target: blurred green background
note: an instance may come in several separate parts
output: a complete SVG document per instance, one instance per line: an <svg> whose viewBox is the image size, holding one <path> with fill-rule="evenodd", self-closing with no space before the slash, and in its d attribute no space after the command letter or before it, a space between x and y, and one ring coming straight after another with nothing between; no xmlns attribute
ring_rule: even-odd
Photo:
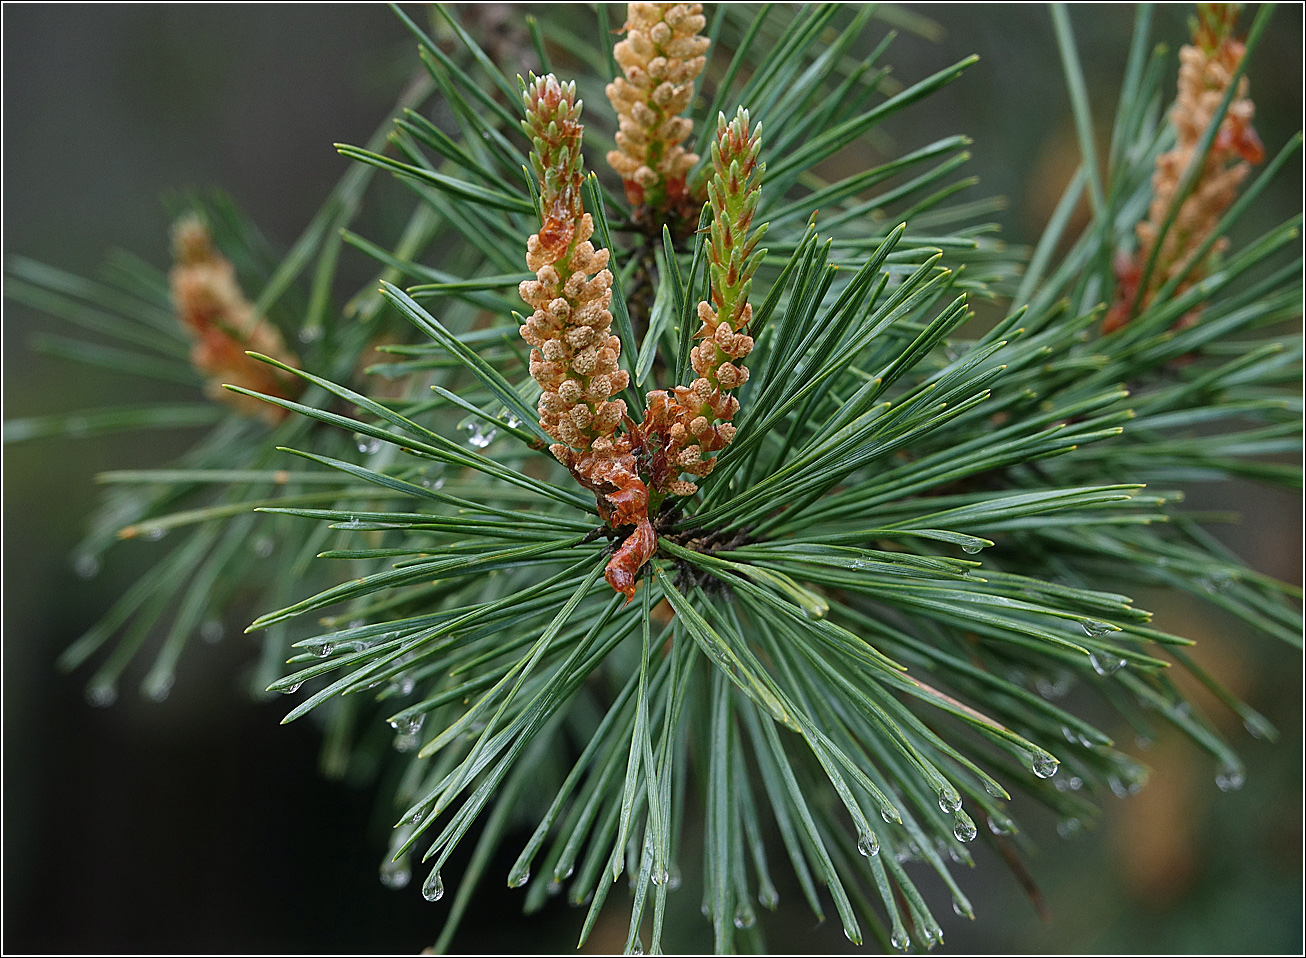
<svg viewBox="0 0 1306 958"><path fill-rule="evenodd" d="M307 722L280 728L281 704L251 702L241 676L254 651L239 610L228 618L224 641L191 647L169 700L147 703L128 685L115 707L95 710L82 697L85 674L61 676L52 664L60 651L96 619L152 557L151 543L130 543L91 580L76 576L67 558L95 501L95 472L167 462L194 438L180 432L13 446L4 455L4 947L10 951L417 951L434 940L447 905L428 905L413 888L391 892L376 880L386 829L368 790L320 780L316 768L317 733ZM166 266L168 220L158 196L168 188L220 184L285 248L346 167L330 143L363 141L374 129L416 61L412 42L383 6L79 6L6 4L4 18L4 249L89 275L109 246L121 246ZM1211 763L1184 740L1163 736L1145 751L1122 741L1155 771L1144 792L1124 802L1108 797L1100 827L1066 842L1036 809L1023 817L1042 850L1029 866L1054 917L1044 924L995 854L977 847L978 868L960 878L980 917L974 924L954 917L932 879L920 876L948 936L943 952L1301 952L1302 942L1302 667L1300 653L1249 635L1233 620L1163 595L1138 595L1164 628L1200 639L1199 657L1283 730L1277 746L1251 739L1227 712L1210 711L1247 758L1248 782L1239 792L1218 792ZM909 8L941 26L937 39L904 35L889 49L895 77L910 83L974 51L982 61L927 105L907 111L878 149L906 151L954 131L971 135L978 194L1008 196L1003 233L1014 245L1032 242L1078 160L1049 14L1035 5L931 5ZM161 398L167 393L34 354L24 339L55 322L8 302L4 306L4 418ZM1301 580L1301 497L1231 482L1191 491L1193 508L1238 510L1244 522L1217 532L1255 568L1288 581ZM1282 7L1250 72L1258 129L1271 156L1302 124L1302 7ZM460 951L569 951L582 916L556 902L533 920L519 922L520 894L486 885L454 946ZM1076 5L1071 12L1096 114L1113 112L1134 12L1124 5ZM791 886L779 913L761 918L773 950L807 952L849 949L835 922L817 926ZM670 947L688 951L711 947L691 883L672 902ZM1263 229L1301 209L1300 165L1288 170L1245 230ZM626 922L616 894L587 951L619 950ZM1178 47L1190 7L1165 5L1157 10L1154 36ZM345 281L363 282L369 265L347 249ZM589 20L586 10L556 8L549 15Z"/></svg>

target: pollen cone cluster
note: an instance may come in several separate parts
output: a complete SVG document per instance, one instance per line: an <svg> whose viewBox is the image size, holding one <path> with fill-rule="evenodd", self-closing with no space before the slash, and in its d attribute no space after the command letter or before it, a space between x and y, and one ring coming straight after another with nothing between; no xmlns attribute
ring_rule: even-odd
<svg viewBox="0 0 1306 958"><path fill-rule="evenodd" d="M520 296L535 310L522 327L521 335L531 347L530 374L543 389L538 405L541 427L557 441L549 449L594 494L603 517L615 528L625 525L637 526L609 567L608 581L618 590L633 596L635 574L653 551L656 539L648 519L648 491L639 476L630 437L615 435L627 413L624 400L612 398L629 384L628 372L619 368L620 342L611 332L612 273L607 269L609 251L595 249L591 241L595 226L582 204L581 103L575 99L574 83L563 86L551 75L533 80L525 92L525 128L535 147L532 159L541 187L541 230L527 241L527 265L537 276L519 285Z"/></svg>
<svg viewBox="0 0 1306 958"><path fill-rule="evenodd" d="M1147 218L1135 227L1140 246L1134 258L1123 257L1115 264L1119 284L1115 303L1105 319L1102 331L1109 333L1129 322L1134 301L1139 299L1139 311L1147 308L1153 295L1173 277L1188 274L1175 290L1179 293L1201 278L1202 266L1193 259L1232 204L1252 165L1264 160L1264 150L1251 122L1255 108L1248 95L1248 78L1242 77L1191 194L1183 203L1156 256L1154 269L1142 298L1137 297L1144 270L1183 177L1244 56L1244 44L1232 36L1238 12L1237 4L1200 4L1192 44L1181 47L1177 97L1169 116L1177 138L1174 148L1158 157L1152 181L1153 197ZM1223 237L1215 243L1209 255L1218 256L1228 245ZM1180 321L1189 324L1196 318L1192 312Z"/></svg>
<svg viewBox="0 0 1306 958"><path fill-rule="evenodd" d="M265 319L258 316L239 288L233 265L215 249L208 229L192 214L179 220L172 228L175 264L169 275L173 302L181 322L196 338L190 355L193 366L206 377L205 392L212 398L230 403L242 412L275 423L285 417L286 409L221 388L225 383L288 399L297 396L303 386L299 380L245 354L247 349L261 353L298 368L298 358L285 345L280 333Z"/></svg>
<svg viewBox="0 0 1306 958"><path fill-rule="evenodd" d="M628 200L636 207L636 219L646 218L646 210L659 210L685 222L693 219L686 177L700 158L681 146L692 131L692 121L680 115L689 105L694 93L694 82L704 68L709 39L698 34L706 24L700 3L629 3L624 38L612 51L623 75L607 86L606 93L618 117L617 148L606 159L623 180Z"/></svg>
<svg viewBox="0 0 1306 958"><path fill-rule="evenodd" d="M740 362L752 352L753 340L747 331L753 311L748 301L752 276L765 251L756 249L765 227L750 232L759 196L764 165L758 163L760 126L750 131L747 111L741 110L729 124L721 115L713 148L713 173L708 188L713 217L708 244L711 300L698 303L699 327L690 357L696 377L689 386L677 386L673 393L651 392L643 432L660 436L663 462L654 461L653 481L658 492L684 496L698 491L695 483L681 478L681 472L696 477L706 476L715 464L714 454L731 442L736 430L731 422L740 405L732 391L748 381L748 369Z"/></svg>

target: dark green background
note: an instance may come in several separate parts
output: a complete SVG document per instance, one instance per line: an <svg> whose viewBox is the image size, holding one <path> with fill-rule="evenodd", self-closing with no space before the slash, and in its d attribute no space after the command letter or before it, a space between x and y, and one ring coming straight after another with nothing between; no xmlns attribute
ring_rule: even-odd
<svg viewBox="0 0 1306 958"><path fill-rule="evenodd" d="M316 732L307 722L280 728L281 703L255 704L244 694L242 672L253 649L233 614L223 642L189 649L172 696L161 705L138 698L130 672L122 701L109 710L92 709L81 696L86 674L59 676L52 664L59 651L96 619L153 554L149 543L128 544L111 567L87 582L66 561L97 493L90 478L100 470L167 462L192 436L176 433L10 447L4 461L4 948L9 951L416 951L433 941L447 905L427 905L415 890L387 891L376 880L385 834L369 793L316 777ZM4 250L89 274L107 246L123 246L165 266L167 218L158 197L168 187L220 184L283 246L290 244L346 166L329 144L364 141L387 108L416 57L406 34L385 7L4 5ZM1296 652L1248 635L1236 623L1163 596L1139 596L1169 629L1202 639L1203 654L1285 732L1275 747L1225 725L1248 759L1249 783L1240 793L1218 793L1209 761L1183 742L1164 738L1140 757L1159 768L1148 790L1125 803L1108 797L1102 827L1065 843L1036 812L1028 820L1043 850L1030 864L1056 919L1044 926L1000 863L979 847L980 867L959 879L981 915L974 925L954 917L932 879L917 872L947 934L946 951L1299 952L1301 947L1301 658ZM882 150L908 150L954 131L970 135L982 192L1012 199L1003 223L1011 243L1031 242L1076 163L1077 150L1049 18L1041 6L916 7L945 28L938 43L903 35L889 51L895 76L910 83L973 51L983 59L958 82L896 124ZM24 347L25 335L51 322L8 303L4 315L4 418L162 397L127 381L41 357ZM1301 580L1300 497L1228 483L1192 492L1198 508L1239 509L1246 523L1220 533L1258 569L1292 581ZM1302 8L1280 8L1251 74L1259 130L1271 154L1302 124ZM455 946L462 951L568 951L582 916L560 905L521 925L517 918L520 897L494 882L486 887ZM1071 8L1096 116L1112 112L1133 14L1129 7L1087 5ZM847 947L835 922L817 927L790 886L780 915L761 919L775 950L820 951ZM674 901L669 948L711 947L691 883ZM1301 209L1299 166L1261 206L1261 229ZM1188 7L1159 9L1154 36L1179 44ZM362 281L368 266L357 255L343 264L346 277ZM550 14L589 23L586 10L554 8ZM619 948L602 924L592 946ZM624 929L620 895L607 916Z"/></svg>

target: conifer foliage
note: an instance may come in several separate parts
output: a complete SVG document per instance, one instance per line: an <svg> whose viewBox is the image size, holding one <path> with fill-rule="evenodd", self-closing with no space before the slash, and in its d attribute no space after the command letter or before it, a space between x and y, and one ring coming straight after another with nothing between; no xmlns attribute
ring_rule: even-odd
<svg viewBox="0 0 1306 958"><path fill-rule="evenodd" d="M923 861L967 917L968 846L979 837L1016 861L1011 793L1022 791L1077 826L1091 824L1097 798L1136 792L1147 771L1060 696L1078 685L1137 728L1173 723L1209 753L1223 788L1242 781L1238 755L1168 676L1189 669L1255 730L1273 735L1266 721L1188 658L1189 639L1159 629L1128 595L1141 583L1179 590L1236 616L1264 637L1301 646L1300 591L1246 567L1183 509L1180 482L1240 478L1299 487L1299 469L1268 456L1300 448L1300 337L1282 332L1301 312L1300 215L1236 250L1228 230L1301 145L1299 134L1260 169L1247 76L1270 13L1263 7L1242 41L1230 5L1203 5L1168 118L1146 10L1140 12L1105 170L1100 170L1068 13L1052 11L1085 160L1027 263L994 241L983 203L956 203L965 137L951 136L841 177L822 164L964 73L971 59L905 85L886 81L886 35L872 8L631 3L614 49L605 4L590 36L528 17L529 49L488 54L454 11L436 7L437 35L396 11L418 43L423 78L368 145L337 147L357 162L288 256L256 266L262 243L225 199L196 199L180 224L174 278L142 269L96 285L27 261L13 263L9 292L70 319L105 305L124 348L199 385L221 377L230 403L125 411L109 427L209 421L209 431L175 469L121 473L83 554L97 560L114 537L185 529L176 548L66 654L77 667L117 640L91 679L92 697L106 703L157 625L166 635L144 687L165 695L186 645L239 589L262 603L262 687L296 696L286 719L323 717L327 770L391 763L393 835L381 876L401 886L416 867L431 902L456 889L438 946L448 947L478 881L508 881L531 911L559 892L582 908L580 942L630 885L628 951L663 949L668 895L700 895L717 951L758 950L784 869L818 918L832 911L851 941L933 948L944 932L903 863ZM401 236L369 239L349 229L375 171L390 172L416 196ZM378 281L342 306L331 295L343 244L374 258ZM527 836L507 876L486 873L494 852L510 836ZM7 440L60 432L66 419L9 423ZM1064 235L1074 207L1089 194L1094 218L1078 238ZM247 542L269 542L271 575L251 562ZM384 721L395 730L392 750L359 733ZM988 328L970 322L977 299L1001 307ZM445 866L464 840L476 848L456 878Z"/></svg>

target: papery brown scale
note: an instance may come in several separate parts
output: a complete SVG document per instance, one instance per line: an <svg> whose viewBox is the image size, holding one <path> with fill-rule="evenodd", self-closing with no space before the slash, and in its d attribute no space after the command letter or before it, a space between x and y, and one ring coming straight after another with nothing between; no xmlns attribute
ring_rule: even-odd
<svg viewBox="0 0 1306 958"><path fill-rule="evenodd" d="M649 520L645 517L639 522L611 558L605 568L605 579L614 590L625 595L627 604L635 595L639 571L656 552L657 536Z"/></svg>
<svg viewBox="0 0 1306 958"><path fill-rule="evenodd" d="M1240 122L1221 129L1214 148L1222 152L1234 152L1247 162L1254 165L1260 164L1265 158L1265 149L1256 131L1244 122Z"/></svg>
<svg viewBox="0 0 1306 958"><path fill-rule="evenodd" d="M648 497L648 490L642 481L632 476L625 476L626 485L615 492L609 494L605 497L613 510L613 525L618 526L637 523L642 519L647 519Z"/></svg>

